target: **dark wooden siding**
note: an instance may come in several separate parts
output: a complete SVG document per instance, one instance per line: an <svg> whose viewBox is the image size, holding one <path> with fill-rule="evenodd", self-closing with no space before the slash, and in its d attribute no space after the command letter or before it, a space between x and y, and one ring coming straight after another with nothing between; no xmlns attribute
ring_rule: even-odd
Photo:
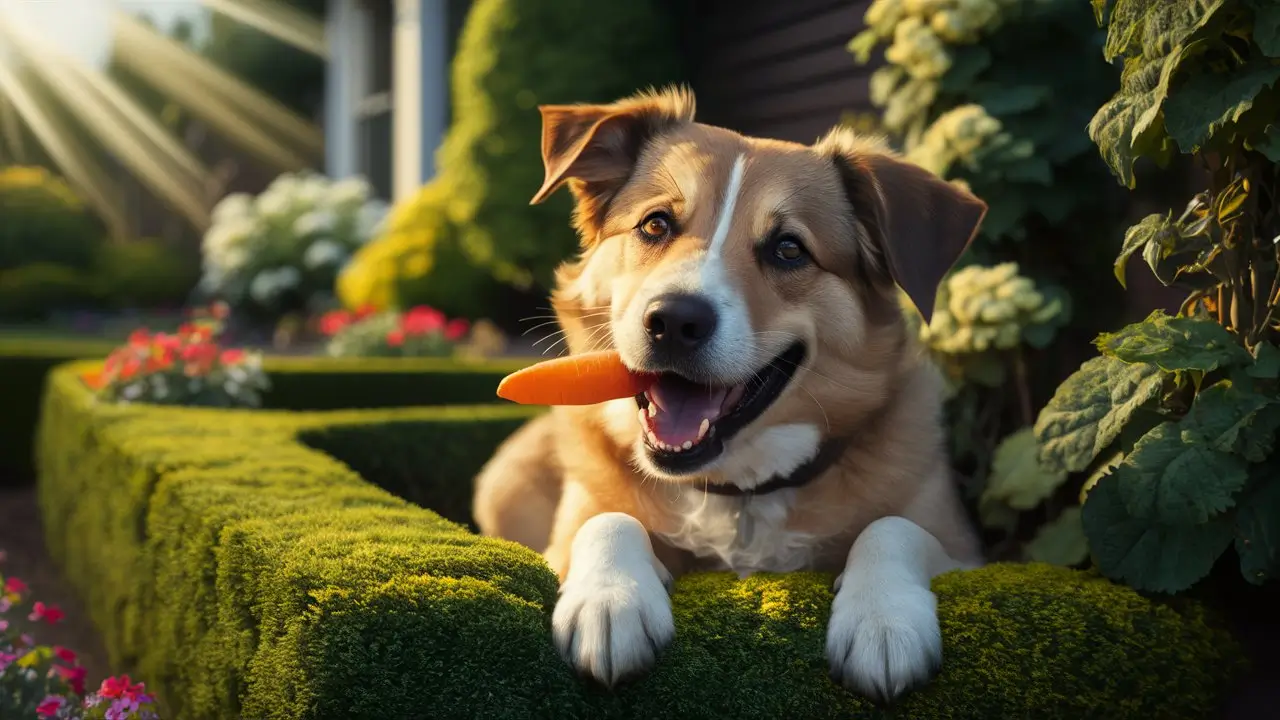
<svg viewBox="0 0 1280 720"><path fill-rule="evenodd" d="M700 0L695 7L694 27L687 40L694 65L693 85L698 97L699 120L748 134L809 143L837 123L846 111L872 110L868 96L868 80L872 67L859 66L845 46L860 29L869 0Z"/></svg>

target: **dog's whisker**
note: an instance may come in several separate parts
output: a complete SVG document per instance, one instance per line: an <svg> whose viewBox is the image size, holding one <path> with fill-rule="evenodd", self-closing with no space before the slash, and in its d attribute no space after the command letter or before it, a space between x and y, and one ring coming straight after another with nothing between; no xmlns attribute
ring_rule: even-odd
<svg viewBox="0 0 1280 720"><path fill-rule="evenodd" d="M556 324L555 320L550 320L531 327L524 331L521 335L522 337L543 327ZM560 330L556 332L563 332L563 330Z"/></svg>

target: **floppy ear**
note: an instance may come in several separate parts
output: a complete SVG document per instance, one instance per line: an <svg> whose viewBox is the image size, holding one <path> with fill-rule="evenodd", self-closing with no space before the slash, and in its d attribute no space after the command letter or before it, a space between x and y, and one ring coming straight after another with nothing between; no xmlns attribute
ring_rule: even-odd
<svg viewBox="0 0 1280 720"><path fill-rule="evenodd" d="M987 204L969 192L941 179L924 168L897 157L878 142L864 140L841 128L829 134L814 148L833 159L840 173L856 217L868 231L884 269L909 297L926 322L930 321L939 284L974 238L987 211Z"/></svg>
<svg viewBox="0 0 1280 720"><path fill-rule="evenodd" d="M598 223L608 201L628 179L646 143L657 134L679 123L693 121L694 101L691 92L681 88L672 88L658 92L647 92L606 105L539 105L543 125L541 146L545 175L544 183L531 200L531 204L540 204L562 185L568 182L578 205L574 224L585 234L590 234L593 222Z"/></svg>

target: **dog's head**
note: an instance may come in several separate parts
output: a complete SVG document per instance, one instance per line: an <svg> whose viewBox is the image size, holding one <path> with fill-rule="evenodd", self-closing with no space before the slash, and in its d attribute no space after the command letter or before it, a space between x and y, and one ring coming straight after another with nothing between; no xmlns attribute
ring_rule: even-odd
<svg viewBox="0 0 1280 720"><path fill-rule="evenodd" d="M582 237L583 256L559 270L553 302L573 353L615 345L630 368L662 373L649 394L611 406L626 413L625 430L614 420L615 433L630 433L638 463L650 473L671 481L729 472L746 487L792 469L816 454L821 439L872 412L884 399L903 360L905 341L895 282L928 319L938 284L972 239L987 208L981 200L847 130L837 129L812 146L749 137L695 122L693 95L672 89L603 105L543 106L542 151L547 179L532 201L536 204L567 182L576 201L574 224Z"/></svg>

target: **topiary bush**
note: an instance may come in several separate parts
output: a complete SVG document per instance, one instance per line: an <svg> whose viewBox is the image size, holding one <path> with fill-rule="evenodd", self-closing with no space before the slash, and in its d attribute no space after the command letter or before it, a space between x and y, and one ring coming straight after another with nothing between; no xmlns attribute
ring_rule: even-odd
<svg viewBox="0 0 1280 720"><path fill-rule="evenodd" d="M491 280L523 288L548 285L554 267L575 251L577 240L568 223L572 204L565 194L536 207L528 203L543 181L538 104L612 101L644 87L682 80L684 69L675 4L651 0L601 5L584 0L477 0L468 13L452 68L453 123L436 158L439 173L433 181L395 211L385 235L358 253L340 281L339 294L350 309L371 303L381 309L424 303L448 312L474 318L492 314L495 292Z"/></svg>
<svg viewBox="0 0 1280 720"><path fill-rule="evenodd" d="M104 307L118 310L143 308L182 307L187 301L199 280L198 262L185 256L158 240L141 239L133 241L105 244L97 251L94 263L94 278L95 292Z"/></svg>
<svg viewBox="0 0 1280 720"><path fill-rule="evenodd" d="M0 170L0 272L33 263L47 263L87 270L93 263L95 250L105 241L106 231L66 183L40 167L11 166Z"/></svg>
<svg viewBox="0 0 1280 720"><path fill-rule="evenodd" d="M0 319L29 321L42 319L51 312L81 308L95 304L98 298L91 273L64 265L45 262L38 262L6 270L0 270Z"/></svg>
<svg viewBox="0 0 1280 720"><path fill-rule="evenodd" d="M113 665L137 670L157 692L166 718L380 718L413 717L530 718L1025 717L1202 718L1211 713L1240 666L1236 644L1195 603L1162 604L1092 574L1040 565L998 565L935 579L947 660L938 679L889 710L879 709L828 680L822 651L833 577L816 573L766 574L740 580L726 573L689 575L677 583L673 597L678 637L650 675L612 694L586 685L555 653L548 626L558 581L539 555L514 543L474 535L465 529L470 480L502 440L540 409L519 406L447 407L299 413L96 405L77 377L95 365L79 363L55 371L46 393L39 435L40 498L51 554L61 562L103 632ZM354 366L345 379L331 371L321 387L364 386L364 375ZM440 510L440 514L406 502L388 489Z"/></svg>

